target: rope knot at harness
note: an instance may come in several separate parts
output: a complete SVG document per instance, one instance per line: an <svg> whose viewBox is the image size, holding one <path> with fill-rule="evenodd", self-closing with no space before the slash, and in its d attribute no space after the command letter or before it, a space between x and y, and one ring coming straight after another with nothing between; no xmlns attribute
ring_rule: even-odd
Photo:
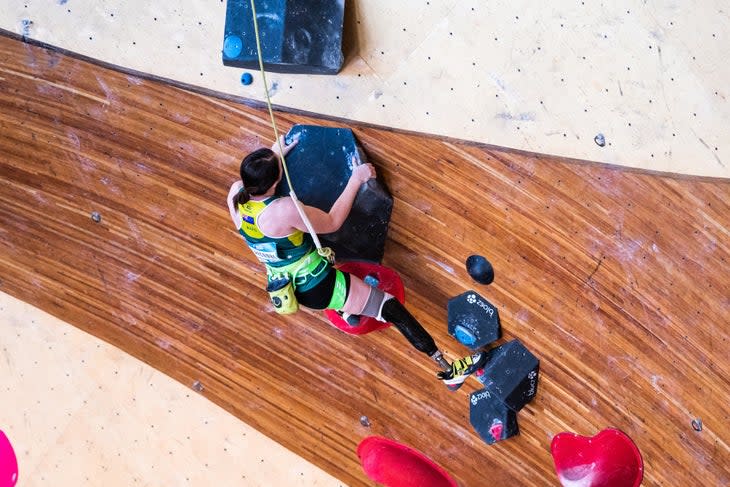
<svg viewBox="0 0 730 487"><path fill-rule="evenodd" d="M335 254L333 250L329 247L319 247L317 250L318 254L327 260L330 265L334 265L335 263Z"/></svg>

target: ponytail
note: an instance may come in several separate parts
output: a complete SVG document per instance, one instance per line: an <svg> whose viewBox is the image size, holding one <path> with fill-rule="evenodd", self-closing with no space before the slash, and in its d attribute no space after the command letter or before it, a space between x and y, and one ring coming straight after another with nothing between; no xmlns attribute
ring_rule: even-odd
<svg viewBox="0 0 730 487"><path fill-rule="evenodd" d="M251 196L248 191L244 186L234 197L233 199L236 209L239 205L243 205L249 201Z"/></svg>

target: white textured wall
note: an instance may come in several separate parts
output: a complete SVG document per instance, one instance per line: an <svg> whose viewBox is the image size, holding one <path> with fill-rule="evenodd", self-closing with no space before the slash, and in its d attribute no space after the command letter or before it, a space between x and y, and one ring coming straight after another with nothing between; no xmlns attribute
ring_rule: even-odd
<svg viewBox="0 0 730 487"><path fill-rule="evenodd" d="M342 72L338 76L270 75L274 104L399 128L484 142L496 145L632 167L709 176L730 177L730 17L730 6L722 0L645 2L641 0L555 0L549 3L532 0L431 0L347 0L349 27L356 27L357 52L350 55ZM262 99L263 89L258 74L250 87L239 84L242 70L221 65L225 2L183 0L172 2L90 0L5 0L0 12L0 27L117 65L248 98ZM598 133L605 135L606 145L601 149L593 140Z"/></svg>
<svg viewBox="0 0 730 487"><path fill-rule="evenodd" d="M0 427L12 442L19 464L18 487L50 486L123 487L136 486L257 486L344 487L342 483L235 418L197 393L114 347L4 293L0 293L0 369L2 400Z"/></svg>

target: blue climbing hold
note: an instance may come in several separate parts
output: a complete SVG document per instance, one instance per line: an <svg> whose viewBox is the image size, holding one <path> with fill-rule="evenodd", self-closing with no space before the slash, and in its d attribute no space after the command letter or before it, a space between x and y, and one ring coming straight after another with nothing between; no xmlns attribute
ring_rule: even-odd
<svg viewBox="0 0 730 487"><path fill-rule="evenodd" d="M253 81L253 77L250 73L246 72L241 77L241 83L244 85L250 85Z"/></svg>
<svg viewBox="0 0 730 487"><path fill-rule="evenodd" d="M477 342L477 337L470 331L466 328L460 325L456 325L454 332L455 338L462 344L468 347L472 346Z"/></svg>
<svg viewBox="0 0 730 487"><path fill-rule="evenodd" d="M372 287L378 287L379 283L378 279L375 275L369 274L365 276L364 281L365 283Z"/></svg>
<svg viewBox="0 0 730 487"><path fill-rule="evenodd" d="M235 35L228 35L224 40L223 52L226 58L234 58L238 57L241 53L243 48L243 44L242 40L239 36Z"/></svg>

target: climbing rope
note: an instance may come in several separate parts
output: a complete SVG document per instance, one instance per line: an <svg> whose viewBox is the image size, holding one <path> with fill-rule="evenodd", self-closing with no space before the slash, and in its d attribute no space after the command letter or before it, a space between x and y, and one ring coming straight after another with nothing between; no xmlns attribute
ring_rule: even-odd
<svg viewBox="0 0 730 487"><path fill-rule="evenodd" d="M333 250L328 247L322 247L320 241L297 196L291 181L276 123L269 94L268 84L266 80L266 73L264 68L260 40L255 4L254 0L251 0L251 4L257 51L260 70L268 109L275 137L279 147L279 151L286 180L290 189L290 195L296 208L315 244L318 254L328 260L330 264L334 264L335 260L335 255Z"/></svg>

